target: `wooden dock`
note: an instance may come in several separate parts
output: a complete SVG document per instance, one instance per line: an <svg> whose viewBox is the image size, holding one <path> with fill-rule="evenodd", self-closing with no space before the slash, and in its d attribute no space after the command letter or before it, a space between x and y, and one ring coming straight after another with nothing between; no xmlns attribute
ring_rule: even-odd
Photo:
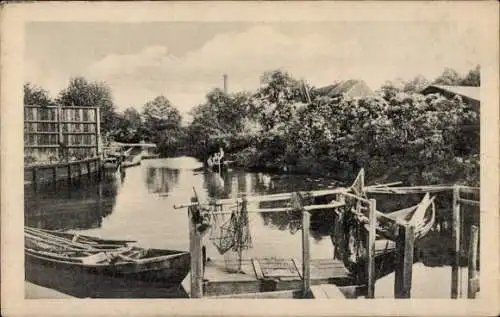
<svg viewBox="0 0 500 317"><path fill-rule="evenodd" d="M61 181L70 181L81 178L83 176L88 177L95 174L97 175L101 172L102 164L100 158L97 157L88 159L63 163L43 164L24 167L24 186L36 186L44 184L52 184Z"/></svg>
<svg viewBox="0 0 500 317"><path fill-rule="evenodd" d="M190 203L173 207L188 209L191 262L191 298L215 297L232 298L336 298L344 296L349 298L363 295L367 298L375 298L375 279L386 274L387 269L395 269L394 298L411 298L412 267L414 262L414 250L417 233L424 236L434 223L435 211L432 199L427 192L421 204L387 214L377 211L376 200L367 198L364 183L364 170L361 170L351 187L326 191L312 191L304 195L300 192L248 197L244 196L240 199L212 200L202 206L195 191ZM301 259L241 259L242 252L246 247L240 230L238 236L230 236L232 248L239 258L230 263L221 260L204 263L203 238L208 232L209 225L206 215L235 214L232 210L223 210L226 205L239 205L239 216L254 212L286 212L293 211L302 213L302 255ZM344 259L352 272L348 271L342 262L331 259L311 259L309 234L311 211L318 209L333 209L347 205L342 214L342 227L347 222L350 236L340 236L340 251L350 249L336 257ZM421 187L414 189L391 187L395 183L372 186L371 189L392 191L401 194L415 190L419 192L453 191L453 238L455 242L455 260L452 267L452 283L451 298L458 298L459 262L461 251L461 203L477 207L481 204L478 198L460 196L466 194L479 195L479 189L461 186ZM478 227L472 226L472 242L469 247L469 298L474 298L479 291L478 278ZM248 209L246 204L250 201L289 201L285 207ZM326 204L308 204L304 197L331 196ZM428 208L432 208L432 216L426 220L424 216ZM400 216L413 212L409 220ZM364 238L355 232L363 229ZM336 249L335 237L331 236ZM358 242L351 245L352 239ZM383 265L386 261L392 265Z"/></svg>
<svg viewBox="0 0 500 317"><path fill-rule="evenodd" d="M204 287L203 294L210 297L214 296L241 295L249 293L276 292L283 292L288 291L290 295L296 290L301 290L303 283L301 261L296 259L259 258L257 259L243 259L241 262L241 270L238 272L229 272L226 268L226 264L224 260L218 260L207 262L204 274ZM310 277L311 285L330 284L334 284L340 286L348 286L353 284L353 277L345 267L342 262L330 259L312 259L310 262ZM229 264L236 267L237 262Z"/></svg>

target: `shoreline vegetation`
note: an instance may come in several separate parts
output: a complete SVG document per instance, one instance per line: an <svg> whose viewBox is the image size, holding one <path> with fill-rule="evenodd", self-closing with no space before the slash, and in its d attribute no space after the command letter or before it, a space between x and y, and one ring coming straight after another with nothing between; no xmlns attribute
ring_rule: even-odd
<svg viewBox="0 0 500 317"><path fill-rule="evenodd" d="M207 93L205 102L194 107L190 113L193 121L183 126L181 114L165 96L160 96L140 107L131 107L122 112L117 112L113 101L111 88L104 83L90 82L83 78L72 78L68 86L53 100L43 88L26 83L24 89L25 105L97 106L101 108L101 132L104 140L136 143L142 140L156 144L161 157L188 155L205 162L210 155L223 148L227 159L234 162L235 167L252 170L307 174L337 177L340 181L352 179L360 169L364 168L371 182L403 181L406 185L455 183L479 187L479 165L480 123L479 108L456 96L444 96L438 93L422 94L421 90L431 84L451 86L480 86L480 69L478 65L462 76L452 69L447 69L432 82L419 75L412 80L387 82L374 93L360 80L350 80L319 88L297 79L283 70L276 70L264 73L261 77L261 87L254 91L227 93L218 88Z"/></svg>

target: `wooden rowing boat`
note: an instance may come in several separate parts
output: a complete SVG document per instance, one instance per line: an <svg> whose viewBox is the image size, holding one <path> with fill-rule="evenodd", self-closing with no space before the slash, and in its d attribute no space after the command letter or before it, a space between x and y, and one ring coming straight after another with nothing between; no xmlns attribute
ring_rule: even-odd
<svg viewBox="0 0 500 317"><path fill-rule="evenodd" d="M28 228L25 232L25 271L27 280L40 285L58 289L64 292L81 297L106 297L125 296L133 290L162 289L180 285L187 275L190 269L190 253L185 251L154 249L147 249L129 245L129 241L123 240L109 240L58 232ZM77 237L76 240L69 237Z"/></svg>

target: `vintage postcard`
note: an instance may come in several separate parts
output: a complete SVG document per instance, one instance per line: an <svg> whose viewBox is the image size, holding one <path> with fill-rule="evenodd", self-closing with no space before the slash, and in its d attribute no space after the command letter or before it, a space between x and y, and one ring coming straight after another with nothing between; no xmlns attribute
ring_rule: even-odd
<svg viewBox="0 0 500 317"><path fill-rule="evenodd" d="M215 315L240 316L293 315L461 315L486 316L499 314L498 222L499 183L498 2L458 2L174 2L98 2L6 3L1 10L1 70L2 316Z"/></svg>

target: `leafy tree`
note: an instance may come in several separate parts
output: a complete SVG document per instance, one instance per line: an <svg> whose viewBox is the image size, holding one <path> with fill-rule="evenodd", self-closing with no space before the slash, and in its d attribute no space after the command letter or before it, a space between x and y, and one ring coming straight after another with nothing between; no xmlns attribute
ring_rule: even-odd
<svg viewBox="0 0 500 317"><path fill-rule="evenodd" d="M456 85L460 85L461 83L461 77L459 73L455 70L450 68L445 68L445 69L442 74L435 79L433 83L435 84L442 85L452 85L450 86Z"/></svg>
<svg viewBox="0 0 500 317"><path fill-rule="evenodd" d="M418 75L411 80L404 82L402 91L407 92L413 92L417 93L424 89L424 88L430 84L430 80L429 82L423 75Z"/></svg>
<svg viewBox="0 0 500 317"><path fill-rule="evenodd" d="M171 102L167 98L163 96L158 96L153 100L148 102L144 105L143 112L144 121L149 128L153 130L162 130L178 128L181 122L181 116L178 110L172 106Z"/></svg>
<svg viewBox="0 0 500 317"><path fill-rule="evenodd" d="M261 114L260 119L261 123L265 130L269 131L279 124L285 122L292 120L299 104L304 102L304 93L301 82L295 79L286 72L281 70L275 70L270 72L266 72L261 78L261 86L254 95L255 107Z"/></svg>
<svg viewBox="0 0 500 317"><path fill-rule="evenodd" d="M135 108L131 107L126 109L122 114L117 114L117 122L112 132L112 135L115 140L121 142L128 142L135 143L141 141L144 137L144 127L143 127L141 115Z"/></svg>
<svg viewBox="0 0 500 317"><path fill-rule="evenodd" d="M380 88L378 92L385 100L390 100L395 97L398 93L402 92L403 90L404 85L402 81L395 82L393 81L386 81Z"/></svg>
<svg viewBox="0 0 500 317"><path fill-rule="evenodd" d="M51 106L55 105L54 101L50 98L48 91L42 88L32 84L28 82L24 84L24 105L32 105L47 106Z"/></svg>
<svg viewBox="0 0 500 317"><path fill-rule="evenodd" d="M106 134L110 133L113 129L117 119L111 90L108 85L102 82L90 82L82 77L75 77L70 80L67 88L63 89L59 94L57 102L63 106L99 107L101 115L101 130Z"/></svg>
<svg viewBox="0 0 500 317"><path fill-rule="evenodd" d="M180 129L182 117L177 109L173 107L170 101L165 96L157 96L154 100L147 102L144 106L142 114L144 125L143 134L146 139L158 145L159 150L161 154L168 155L172 154L180 144L181 137L180 136Z"/></svg>
<svg viewBox="0 0 500 317"><path fill-rule="evenodd" d="M193 119L187 131L189 135L189 139L194 148L199 147L193 153L198 157L203 158L207 153L221 146L226 147L226 152L231 150L232 145L239 146L240 140L236 140L239 134L246 132L252 129L252 123L250 119L255 111L253 107L251 95L244 92L232 94L227 94L219 89L214 89L207 94L205 102L194 108L191 112Z"/></svg>
<svg viewBox="0 0 500 317"><path fill-rule="evenodd" d="M461 81L461 85L467 86L471 86L480 87L480 67L478 64L475 68L471 69Z"/></svg>

